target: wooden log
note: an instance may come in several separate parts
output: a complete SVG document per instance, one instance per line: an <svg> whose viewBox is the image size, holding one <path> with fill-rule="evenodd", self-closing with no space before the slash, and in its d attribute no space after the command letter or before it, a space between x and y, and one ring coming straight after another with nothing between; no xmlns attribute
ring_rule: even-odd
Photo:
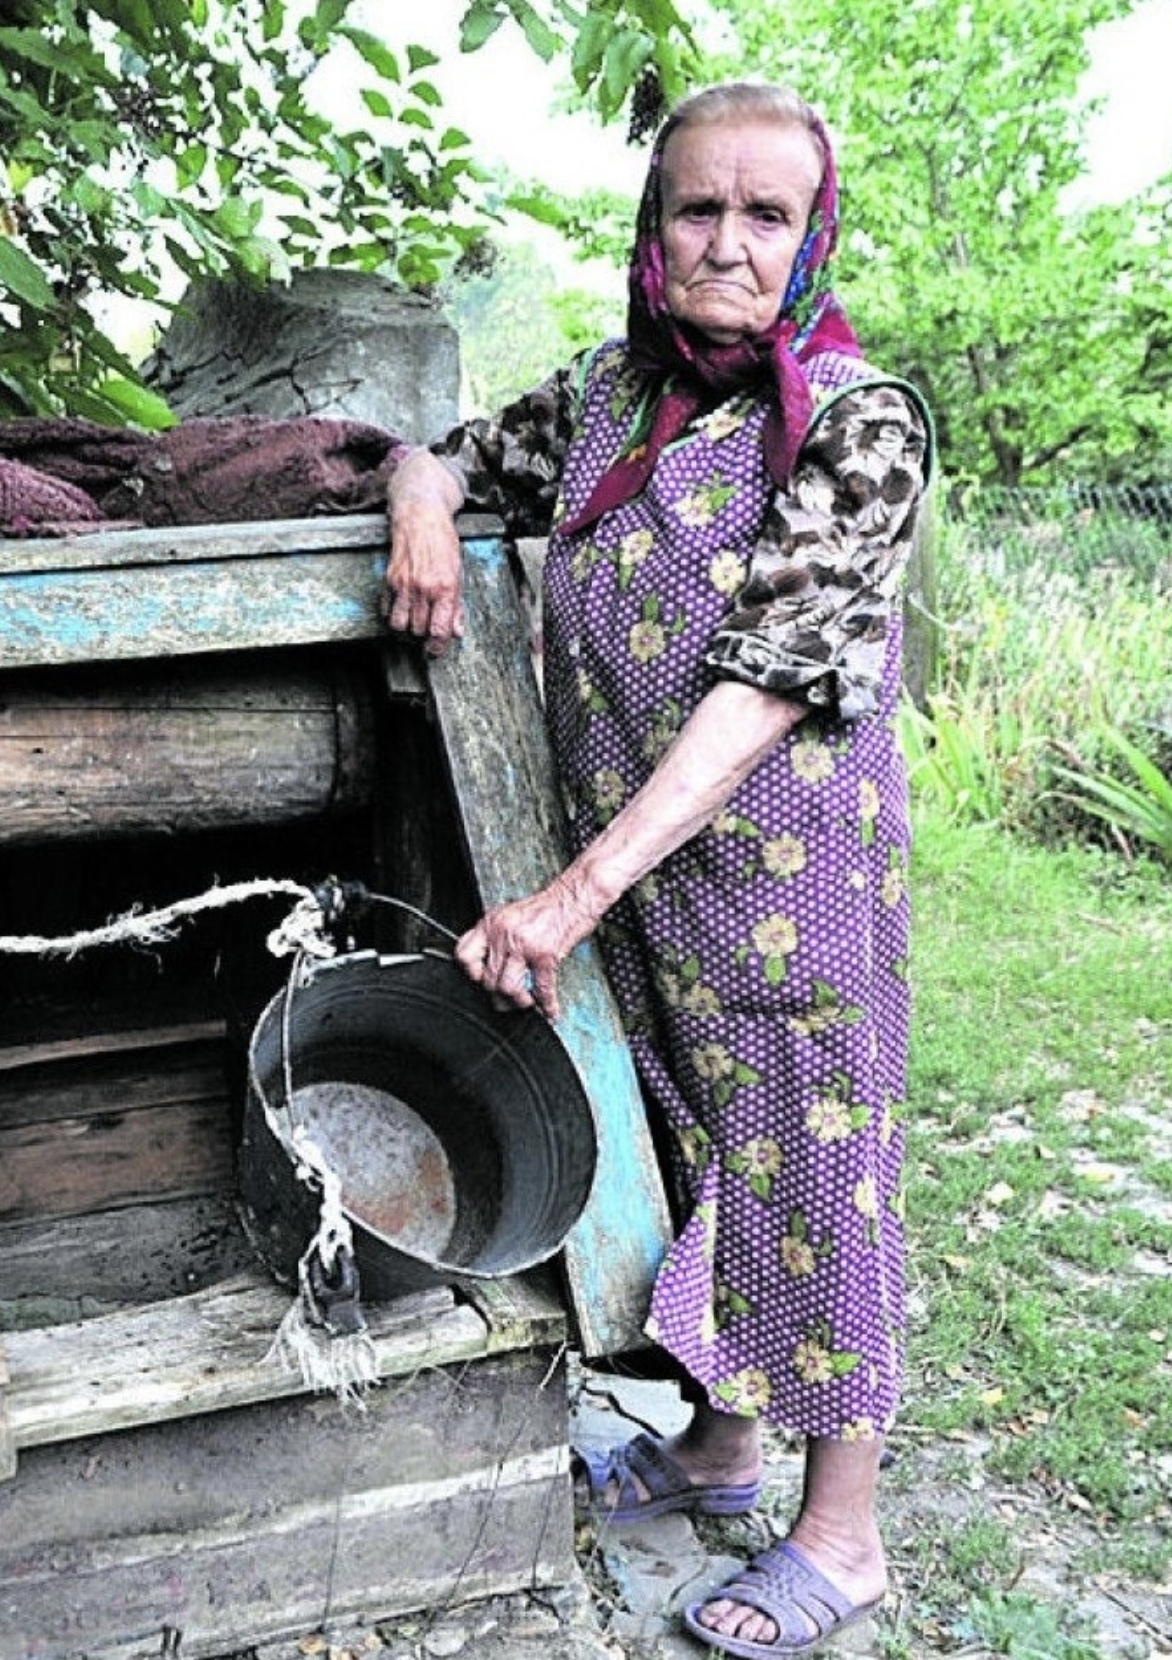
<svg viewBox="0 0 1172 1660"><path fill-rule="evenodd" d="M374 792L374 712L366 677L336 662L328 666L250 662L248 675L218 659L209 664L170 663L128 673L118 667L9 675L0 686L0 846L131 833L159 833L289 822L349 811L369 802Z"/></svg>
<svg viewBox="0 0 1172 1660"><path fill-rule="evenodd" d="M426 1368L369 1394L364 1411L344 1410L332 1399L275 1401L27 1451L15 1479L0 1487L0 1603L4 1660L153 1660L162 1653L203 1660L264 1642L293 1641L359 1618L390 1617L463 1600L564 1583L573 1573L565 1382L542 1350L525 1350L462 1367Z"/></svg>
<svg viewBox="0 0 1172 1660"><path fill-rule="evenodd" d="M227 1191L232 1182L235 1156L224 1099L197 1099L178 1111L173 1104L127 1112L114 1108L101 1116L0 1128L0 1222L78 1214L102 1208L130 1204L148 1196L196 1194Z"/></svg>
<svg viewBox="0 0 1172 1660"><path fill-rule="evenodd" d="M43 1218L0 1226L0 1331L67 1323L200 1290L257 1266L255 1254L240 1225L232 1194L227 1193L157 1200L79 1216Z"/></svg>
<svg viewBox="0 0 1172 1660"><path fill-rule="evenodd" d="M529 651L529 630L500 538L485 537L464 543L467 629L459 648L428 662L428 676L472 869L485 907L526 894L546 883L567 862L559 796ZM579 1071L595 1112L599 1143L598 1172L588 1208L566 1242L564 1260L580 1342L587 1357L639 1347L653 1278L670 1236L670 1218L638 1084L619 1018L593 945L586 944L568 959L560 972L564 1013L557 1030Z"/></svg>

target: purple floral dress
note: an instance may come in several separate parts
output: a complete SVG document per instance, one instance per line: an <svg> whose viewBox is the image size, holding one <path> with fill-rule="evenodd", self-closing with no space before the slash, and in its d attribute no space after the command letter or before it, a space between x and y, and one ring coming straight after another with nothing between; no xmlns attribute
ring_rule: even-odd
<svg viewBox="0 0 1172 1660"><path fill-rule="evenodd" d="M705 414L661 456L646 490L574 536L551 535L545 570L545 684L548 720L576 847L584 845L630 800L714 680L734 677L804 703L810 712L741 786L716 821L661 864L609 913L598 936L649 1107L673 1132L674 1186L685 1195L679 1231L655 1283L646 1331L704 1387L713 1406L820 1437L865 1438L888 1428L898 1402L904 1322L900 1168L908 1018L908 816L904 775L892 728L900 673L900 586L925 475L927 423L911 389L876 378L842 390L834 363L807 371L825 395L784 494L766 472L761 439L765 402L741 393ZM595 353L579 386L562 374L495 420L463 426L435 449L459 465L472 505L504 514L516 532L531 535L579 510L636 421L641 388L620 342Z"/></svg>

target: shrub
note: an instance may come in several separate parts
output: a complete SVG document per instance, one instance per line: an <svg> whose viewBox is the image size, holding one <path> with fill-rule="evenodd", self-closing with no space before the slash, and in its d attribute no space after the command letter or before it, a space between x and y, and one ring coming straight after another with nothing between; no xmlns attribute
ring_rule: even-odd
<svg viewBox="0 0 1172 1660"><path fill-rule="evenodd" d="M924 801L959 822L994 823L1024 831L1051 845L1071 839L1118 843L1117 832L1161 849L1161 795L1172 756L1172 529L1145 518L1137 524L1135 567L1118 559L1127 535L1118 525L1108 540L1098 519L1086 520L1098 539L1092 551L1074 546L1078 522L1025 522L1010 536L1003 517L986 524L971 508L967 516L946 515L936 542L940 650L938 680L924 713L905 706L900 721L914 789Z"/></svg>

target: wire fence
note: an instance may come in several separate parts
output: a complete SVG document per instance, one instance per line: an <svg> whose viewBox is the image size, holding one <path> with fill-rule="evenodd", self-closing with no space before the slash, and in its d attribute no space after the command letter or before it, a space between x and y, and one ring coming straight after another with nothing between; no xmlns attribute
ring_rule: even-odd
<svg viewBox="0 0 1172 1660"><path fill-rule="evenodd" d="M949 491L941 505L943 526L977 546L988 572L1015 573L1040 564L1065 568L1075 577L1108 567L1116 567L1143 581L1151 581L1172 591L1172 485L1147 487L1070 484L1056 487L1010 487L986 485Z"/></svg>

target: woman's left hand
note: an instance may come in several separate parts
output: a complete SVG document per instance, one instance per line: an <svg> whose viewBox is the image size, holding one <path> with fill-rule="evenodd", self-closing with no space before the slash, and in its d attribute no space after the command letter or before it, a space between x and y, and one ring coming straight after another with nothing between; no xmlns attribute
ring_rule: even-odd
<svg viewBox="0 0 1172 1660"><path fill-rule="evenodd" d="M521 1008L537 1007L551 1020L559 1019L558 974L560 963L595 929L601 912L592 908L584 892L563 873L532 896L493 908L459 940L454 955L470 979L506 1003Z"/></svg>

